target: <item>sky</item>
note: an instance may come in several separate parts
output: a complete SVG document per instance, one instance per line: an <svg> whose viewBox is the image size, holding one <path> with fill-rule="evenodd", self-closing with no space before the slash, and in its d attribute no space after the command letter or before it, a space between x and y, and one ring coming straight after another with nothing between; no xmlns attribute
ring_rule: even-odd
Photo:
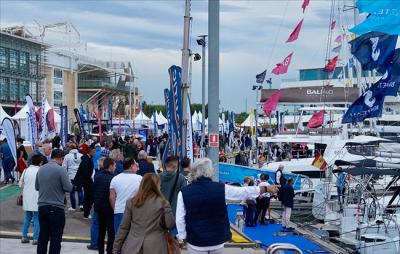
<svg viewBox="0 0 400 254"><path fill-rule="evenodd" d="M0 26L24 25L33 26L36 19L41 25L69 21L79 30L81 38L87 42L87 55L104 60L132 61L140 92L147 103L156 104L164 104L163 89L169 87L168 68L172 65L180 65L183 31L184 1L165 0L161 1L143 0L107 1L35 1L1 0L0 5ZM261 1L234 0L221 2L220 13L220 109L242 112L255 106L256 92L251 89L255 82L255 75L267 69L267 78L272 77L273 87L279 87L282 80L298 79L298 69L305 67L322 67L325 62L325 53L330 22L331 0L312 0L304 15L301 8L302 0L283 0L275 1L267 0ZM196 42L196 37L208 33L208 1L192 0L191 13L192 18L191 35L191 50L195 53L201 53L201 49ZM193 62L192 73L192 102L201 103L201 62ZM294 53L288 74L277 76L271 74L271 69L293 51ZM298 40L291 43L285 43L290 33L302 18L305 20ZM351 28L353 24L352 11L348 11L342 19L343 26ZM349 0L338 0L339 6ZM351 5L351 1L346 5Z"/></svg>

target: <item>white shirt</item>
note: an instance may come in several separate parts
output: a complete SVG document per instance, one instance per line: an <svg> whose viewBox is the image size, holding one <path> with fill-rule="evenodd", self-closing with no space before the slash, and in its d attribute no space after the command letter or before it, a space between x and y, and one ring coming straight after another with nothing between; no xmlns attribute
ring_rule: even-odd
<svg viewBox="0 0 400 254"><path fill-rule="evenodd" d="M114 190L116 194L116 199L115 203L114 214L124 213L126 202L129 198L132 198L138 192L139 188L142 178L142 176L129 172L123 172L113 178L110 184L110 189Z"/></svg>
<svg viewBox="0 0 400 254"><path fill-rule="evenodd" d="M263 181L261 182L260 182L258 186L261 187L271 186L270 185L267 181ZM268 197L268 198L270 197L270 193L268 192L266 192L261 195L264 197Z"/></svg>
<svg viewBox="0 0 400 254"><path fill-rule="evenodd" d="M254 199L258 197L260 193L260 189L258 186L240 187L225 185L225 199L227 200L238 201L248 199ZM182 193L179 191L177 200L176 221L176 226L178 231L177 238L182 240L187 238L185 217L186 213L185 205L184 205ZM224 244L217 245L213 246L208 246L204 247L194 246L188 243L189 247L197 251L210 251L222 248L224 247Z"/></svg>
<svg viewBox="0 0 400 254"><path fill-rule="evenodd" d="M21 181L19 182L19 186L24 189L23 190L23 210L26 211L33 211L37 212L38 210L38 191L36 191L35 187L35 183L38 170L39 170L39 166L30 165L27 169L25 169L21 177Z"/></svg>

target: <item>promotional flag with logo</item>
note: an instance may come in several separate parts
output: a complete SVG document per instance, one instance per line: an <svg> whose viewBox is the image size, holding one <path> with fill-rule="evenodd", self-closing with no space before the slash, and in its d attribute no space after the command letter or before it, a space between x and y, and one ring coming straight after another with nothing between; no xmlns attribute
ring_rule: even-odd
<svg viewBox="0 0 400 254"><path fill-rule="evenodd" d="M293 53L293 52L286 57L282 63L280 63L276 64L276 66L272 71L273 74L278 75L287 73L289 65L290 65L291 60Z"/></svg>
<svg viewBox="0 0 400 254"><path fill-rule="evenodd" d="M280 90L276 90L271 96L271 97L266 100L263 105L263 111L265 112L266 116L270 116L272 112L273 111L275 110L278 104L279 100L281 96L281 92Z"/></svg>
<svg viewBox="0 0 400 254"><path fill-rule="evenodd" d="M263 72L257 75L256 76L256 83L262 84L264 82L266 75L267 70L264 70Z"/></svg>
<svg viewBox="0 0 400 254"><path fill-rule="evenodd" d="M61 106L60 109L61 121L60 136L62 147L65 148L68 141L68 119L67 106Z"/></svg>
<svg viewBox="0 0 400 254"><path fill-rule="evenodd" d="M351 48L351 52L357 59L360 63L363 70L371 70L377 68L381 68L386 65L387 59L392 56L394 50L397 42L397 36L389 35L383 33L377 32L369 32L371 33L364 34L351 41L350 40Z"/></svg>
<svg viewBox="0 0 400 254"><path fill-rule="evenodd" d="M194 159L193 152L193 134L192 121L190 103L190 99L188 95L187 102L188 100L187 107L187 111L186 109L187 115L187 121L186 144L186 155L191 161L192 164Z"/></svg>
<svg viewBox="0 0 400 254"><path fill-rule="evenodd" d="M306 8L309 4L310 0L303 0L302 6L301 7L303 11L304 14Z"/></svg>
<svg viewBox="0 0 400 254"><path fill-rule="evenodd" d="M176 137L176 133L175 129L178 129L175 125L176 123L173 116L173 109L172 94L170 90L168 89L164 89L164 94L166 106L166 110L168 122L168 145L170 145L164 149L167 150L171 150L172 153L173 151L173 155L177 155ZM168 156L168 152L166 153L167 155L165 156Z"/></svg>
<svg viewBox="0 0 400 254"><path fill-rule="evenodd" d="M324 118L325 110L322 110L317 113L314 114L311 118L307 124L307 127L312 128L316 128L322 126L324 122Z"/></svg>
<svg viewBox="0 0 400 254"><path fill-rule="evenodd" d="M40 124L41 128L40 126L41 135L40 137L41 141L43 141L45 140L47 136L46 123L46 77L43 81L43 86L42 91L43 89L41 104L41 114L39 114Z"/></svg>
<svg viewBox="0 0 400 254"><path fill-rule="evenodd" d="M395 5L398 4L398 0L359 0L356 2L356 6L359 12L362 13L366 12L371 13L372 13L381 9L389 9L393 6L397 6Z"/></svg>
<svg viewBox="0 0 400 254"><path fill-rule="evenodd" d="M78 109L76 107L74 110L74 114L76 119L76 123L77 122L81 138L83 135L84 137L83 123L82 125L80 114Z"/></svg>
<svg viewBox="0 0 400 254"><path fill-rule="evenodd" d="M32 97L29 95L27 95L26 98L27 103L29 108L28 115L30 126L29 132L30 134L31 142L32 146L34 146L36 142L38 137L37 132L38 128L37 127L37 121L36 116L35 107L33 103Z"/></svg>
<svg viewBox="0 0 400 254"><path fill-rule="evenodd" d="M335 56L335 57L328 61L329 62L325 65L324 69L328 71L334 71L336 69L336 65L338 60L338 56Z"/></svg>
<svg viewBox="0 0 400 254"><path fill-rule="evenodd" d="M5 118L4 118L1 124L1 125L3 129L2 133L5 136L15 162L16 165L17 163L17 157L16 138L13 121L9 118L7 117Z"/></svg>
<svg viewBox="0 0 400 254"><path fill-rule="evenodd" d="M295 41L296 40L297 40L302 26L304 19L302 19L297 25L290 35L289 36L289 37L286 42L286 43Z"/></svg>
<svg viewBox="0 0 400 254"><path fill-rule="evenodd" d="M170 91L173 98L169 101L174 106L171 113L173 117L175 134L176 138L177 149L178 149L180 155L182 155L183 150L181 144L183 134L182 109L182 95L181 72L181 67L173 65L168 70L170 78Z"/></svg>
<svg viewBox="0 0 400 254"><path fill-rule="evenodd" d="M377 86L378 85L374 84L361 95L349 108L344 115L342 119L342 123L353 123L362 122L365 118L380 117L382 114L384 100L384 96L377 93Z"/></svg>
<svg viewBox="0 0 400 254"><path fill-rule="evenodd" d="M49 109L46 116L46 122L49 133L50 131L51 133L56 131L56 128L54 116L54 109Z"/></svg>
<svg viewBox="0 0 400 254"><path fill-rule="evenodd" d="M327 166L327 164L323 157L320 153L316 153L315 158L312 163L312 167L313 166L320 169L320 170L324 170Z"/></svg>
<svg viewBox="0 0 400 254"><path fill-rule="evenodd" d="M400 34L400 5L397 1L390 5L390 8L377 9L377 10L369 14L365 20L348 31L357 34L364 34L371 31L378 32L386 33L392 35L396 35Z"/></svg>

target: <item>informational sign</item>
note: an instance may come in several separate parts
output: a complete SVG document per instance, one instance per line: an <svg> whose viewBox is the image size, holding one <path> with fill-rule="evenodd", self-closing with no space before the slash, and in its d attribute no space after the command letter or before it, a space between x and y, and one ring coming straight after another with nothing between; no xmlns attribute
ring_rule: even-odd
<svg viewBox="0 0 400 254"><path fill-rule="evenodd" d="M219 134L209 134L209 147L219 147Z"/></svg>

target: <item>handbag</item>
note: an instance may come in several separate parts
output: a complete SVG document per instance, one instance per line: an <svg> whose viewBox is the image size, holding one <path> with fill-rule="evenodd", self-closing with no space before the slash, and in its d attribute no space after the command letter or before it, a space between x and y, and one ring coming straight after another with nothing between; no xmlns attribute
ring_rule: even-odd
<svg viewBox="0 0 400 254"><path fill-rule="evenodd" d="M19 196L18 194L17 201L17 206L23 206L23 196L21 193Z"/></svg>
<svg viewBox="0 0 400 254"><path fill-rule="evenodd" d="M177 240L170 232L167 228L166 226L165 219L165 212L166 214L165 207L165 203L167 202L163 202L162 211L161 221L162 225L164 228L164 236L167 243L167 248L168 254L180 254L181 252L179 244Z"/></svg>

